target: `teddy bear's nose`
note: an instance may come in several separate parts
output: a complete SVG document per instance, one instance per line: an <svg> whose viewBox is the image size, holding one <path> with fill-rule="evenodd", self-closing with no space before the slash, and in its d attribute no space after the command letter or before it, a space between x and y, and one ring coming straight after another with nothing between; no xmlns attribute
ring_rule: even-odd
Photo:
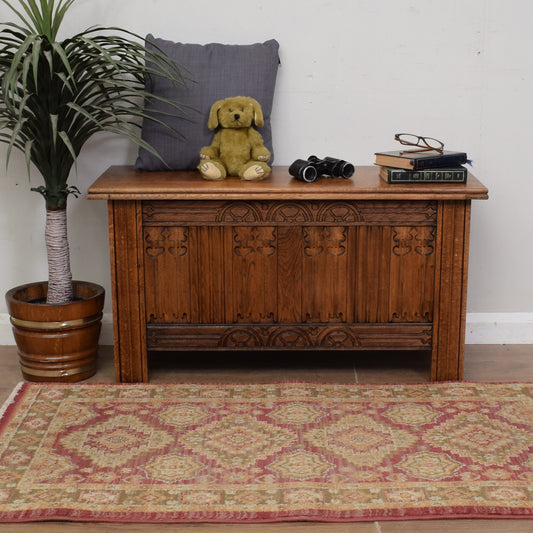
<svg viewBox="0 0 533 533"><path fill-rule="evenodd" d="M235 120L239 120L240 118L240 114L234 114L234 118Z"/></svg>

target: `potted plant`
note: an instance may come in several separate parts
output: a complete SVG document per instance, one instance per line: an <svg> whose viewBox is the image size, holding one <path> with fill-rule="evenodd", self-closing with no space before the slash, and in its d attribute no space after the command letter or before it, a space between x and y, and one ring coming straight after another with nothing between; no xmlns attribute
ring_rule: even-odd
<svg viewBox="0 0 533 533"><path fill-rule="evenodd" d="M163 118L143 112L146 98L157 98L145 85L146 78L156 75L180 86L185 84L179 67L155 46L144 44L140 37L120 28L93 27L62 41L56 39L65 14L76 0L18 0L16 4L7 0L0 0L19 16L21 23L4 23L0 32L0 141L7 144L7 160L15 147L24 154L28 169L33 165L43 177L44 184L31 189L44 197L46 212L45 235L48 260L48 281L29 284L7 291L6 299L13 326L24 377L34 381L76 381L87 378L96 371L96 355L104 297L104 288L94 284L72 281L67 234L66 210L68 197L80 193L77 188L68 184L69 175L85 142L96 132L108 131L127 138L157 155L156 151L139 137L140 122L145 118L165 125ZM181 116L179 103L166 101L174 116Z"/></svg>

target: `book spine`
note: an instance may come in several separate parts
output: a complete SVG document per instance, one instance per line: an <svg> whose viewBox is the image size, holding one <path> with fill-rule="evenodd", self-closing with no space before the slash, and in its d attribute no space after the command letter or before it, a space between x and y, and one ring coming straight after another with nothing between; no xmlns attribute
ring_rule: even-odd
<svg viewBox="0 0 533 533"><path fill-rule="evenodd" d="M450 169L440 169L416 171L408 171L401 169L392 169L388 168L380 173L385 180L389 183L406 183L415 182L438 183L447 182L462 183L466 182L468 172L466 168Z"/></svg>

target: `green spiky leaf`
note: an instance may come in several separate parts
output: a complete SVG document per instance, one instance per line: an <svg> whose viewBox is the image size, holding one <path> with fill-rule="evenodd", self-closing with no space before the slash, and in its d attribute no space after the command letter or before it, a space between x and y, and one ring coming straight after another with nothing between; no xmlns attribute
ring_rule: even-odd
<svg viewBox="0 0 533 533"><path fill-rule="evenodd" d="M45 183L43 195L49 207L61 208L51 203L65 201L68 194L68 176L85 142L97 132L104 131L115 133L143 147L159 157L156 150L139 137L142 120L151 120L165 127L165 115L184 118L188 110L178 102L165 100L150 92L146 80L153 76L164 77L178 87L185 87L186 81L181 68L156 47L147 48L142 37L123 29L92 27L60 42L56 38L64 17L75 0L0 0L18 16L20 24L9 22L0 25L0 141L8 145L7 158L14 149L21 150L28 165L33 164L42 175ZM157 114L144 112L144 102L148 99L157 99L167 103L169 111ZM170 129L175 135L180 132Z"/></svg>

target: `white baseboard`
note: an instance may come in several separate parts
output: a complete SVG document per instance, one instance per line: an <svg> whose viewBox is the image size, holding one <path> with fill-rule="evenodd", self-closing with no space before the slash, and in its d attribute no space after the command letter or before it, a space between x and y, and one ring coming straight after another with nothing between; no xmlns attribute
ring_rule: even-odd
<svg viewBox="0 0 533 533"><path fill-rule="evenodd" d="M470 344L533 344L533 313L467 313L465 343ZM9 320L9 314L0 314L0 345L15 345ZM111 312L103 315L100 345L113 345L113 328Z"/></svg>
<svg viewBox="0 0 533 533"><path fill-rule="evenodd" d="M533 344L533 313L468 313L466 320L466 329L465 342L468 344Z"/></svg>

